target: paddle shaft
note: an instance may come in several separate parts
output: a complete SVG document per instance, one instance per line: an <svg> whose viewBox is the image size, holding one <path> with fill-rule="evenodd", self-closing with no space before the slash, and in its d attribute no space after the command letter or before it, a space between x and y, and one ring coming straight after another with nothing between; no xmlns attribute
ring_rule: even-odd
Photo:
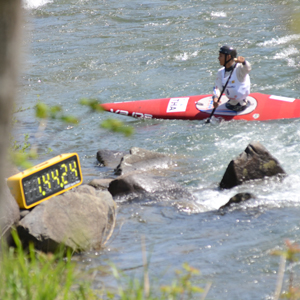
<svg viewBox="0 0 300 300"><path fill-rule="evenodd" d="M233 68L227 81L223 88L221 93L218 99L217 103L219 103L224 92L229 82L233 72L237 64L238 63L236 63ZM213 116L215 111L217 107L214 107L214 108L211 113L209 117L206 122L206 123L210 123L210 121L212 117Z"/></svg>

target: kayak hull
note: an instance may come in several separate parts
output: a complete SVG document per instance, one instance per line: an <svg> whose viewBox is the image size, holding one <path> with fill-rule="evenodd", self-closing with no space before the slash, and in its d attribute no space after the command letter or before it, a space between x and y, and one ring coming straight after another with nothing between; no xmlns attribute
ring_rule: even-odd
<svg viewBox="0 0 300 300"><path fill-rule="evenodd" d="M101 104L102 108L109 112L132 117L150 119L154 118L159 119L206 120L210 115L213 108L212 105L211 95L195 95L197 96L179 97L133 101L109 103ZM258 93L251 93L248 98L249 107L243 111L239 112L235 112L226 108L227 96L222 95L219 107L215 110L214 117L222 118L227 121L235 119L236 120L258 121L299 118L300 116L300 100L298 99Z"/></svg>

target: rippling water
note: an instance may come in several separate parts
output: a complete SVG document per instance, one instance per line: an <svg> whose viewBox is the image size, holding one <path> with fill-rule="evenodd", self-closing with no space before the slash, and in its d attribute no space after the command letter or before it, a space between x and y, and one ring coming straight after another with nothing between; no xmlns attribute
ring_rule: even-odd
<svg viewBox="0 0 300 300"><path fill-rule="evenodd" d="M200 269L205 280L213 282L208 299L271 299L275 289L279 259L268 254L274 247L282 247L286 238L299 242L300 188L300 120L283 120L268 122L233 121L207 125L198 121L137 120L118 115L114 116L135 128L135 135L129 138L108 134L99 127L101 121L112 116L108 113L91 115L77 103L83 97L96 98L104 102L172 97L211 93L218 64L218 48L227 43L236 47L239 55L245 56L253 65L251 75L252 91L299 98L300 34L290 30L292 20L300 8L298 0L255 0L244 2L233 0L198 1L168 0L147 1L45 0L24 0L25 19L24 30L25 38L23 55L24 61L19 90L19 105L23 110L16 114L15 138L21 142L24 134L28 133L30 143L39 145L39 162L60 154L76 151L80 156L85 182L93 178L111 176L112 170L98 167L95 156L98 149L126 150L135 146L172 155L177 164L177 172L170 175L172 179L186 187L194 196L196 200L183 199L179 202L119 204L117 229L108 246L100 253L85 253L83 265L88 269L104 264L108 259L123 269L134 269L138 273L142 272L141 236L145 235L147 248L151 255L150 274L156 277L164 276L166 282L185 261ZM275 180L247 184L227 191L220 191L217 187L230 160L240 154L251 141L260 141L281 163L288 175L282 182ZM35 118L33 108L39 99L50 105L59 104L69 113L82 119L77 128L49 120L42 136L38 136L38 122ZM251 191L257 198L221 216L216 210L239 191ZM111 283L99 276L96 280L96 285ZM48 147L54 151L47 154Z"/></svg>

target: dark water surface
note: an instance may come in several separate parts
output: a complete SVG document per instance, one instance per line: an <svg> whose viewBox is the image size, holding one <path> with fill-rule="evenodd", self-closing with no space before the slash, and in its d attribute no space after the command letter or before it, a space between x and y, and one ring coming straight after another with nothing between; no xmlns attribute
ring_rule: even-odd
<svg viewBox="0 0 300 300"><path fill-rule="evenodd" d="M132 269L139 275L142 271L141 237L145 236L147 250L151 255L150 272L151 278L164 278L166 283L185 262L201 270L204 280L213 282L207 299L273 299L280 259L269 254L276 247L283 248L285 238L299 243L300 197L300 120L283 120L268 122L231 121L207 125L197 121L137 120L115 115L116 118L135 128L135 133L131 138L109 134L99 127L100 122L112 116L108 113L91 115L78 102L83 97L96 98L104 102L172 97L211 93L216 71L219 67L217 58L219 46L228 43L236 47L239 55L245 56L252 64L252 92L257 92L299 98L300 34L290 30L292 18L300 9L299 0L236 1L232 0L200 1L166 0L149 1L45 0L24 0L26 16L23 71L19 91L19 104L24 110L16 114L15 138L22 143L24 134L29 134L29 143L38 145L41 156L37 163L62 153L77 152L80 157L85 183L93 178L110 176L113 170L98 167L95 153L100 149L120 150L125 151L135 146L172 155L177 164L176 171L171 174L171 179L181 184L191 192L195 199L184 199L176 203L169 199L164 202L119 203L117 226L112 239L101 253L87 253L83 255L82 268L91 269L111 261L122 269ZM240 154L251 141L260 141L280 162L288 175L282 182L274 180L247 184L227 191L220 191L217 187L230 160ZM80 125L75 127L49 120L41 136L37 136L39 123L35 118L33 108L39 99L50 105L62 105L65 111L81 119ZM238 192L253 192L258 198L223 215L216 210ZM98 288L102 285L103 279L100 275L95 278ZM104 278L105 284L111 285L111 278ZM47 154L48 147L54 151Z"/></svg>

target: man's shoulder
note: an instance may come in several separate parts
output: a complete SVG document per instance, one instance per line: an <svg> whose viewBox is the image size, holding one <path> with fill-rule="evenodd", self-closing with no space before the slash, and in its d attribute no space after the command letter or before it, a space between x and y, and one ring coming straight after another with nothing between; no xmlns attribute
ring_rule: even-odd
<svg viewBox="0 0 300 300"><path fill-rule="evenodd" d="M218 70L218 74L224 72L225 67L224 66L222 67Z"/></svg>

